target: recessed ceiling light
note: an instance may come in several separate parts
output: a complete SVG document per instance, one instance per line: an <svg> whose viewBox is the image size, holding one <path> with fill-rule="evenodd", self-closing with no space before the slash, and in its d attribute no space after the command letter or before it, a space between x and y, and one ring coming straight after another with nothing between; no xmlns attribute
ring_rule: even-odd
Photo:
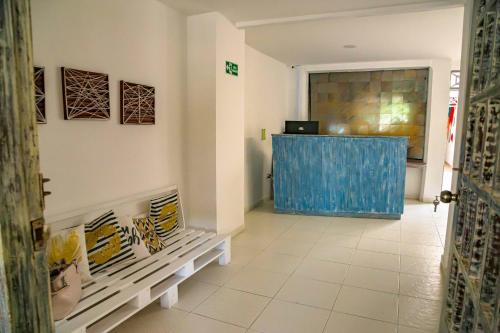
<svg viewBox="0 0 500 333"><path fill-rule="evenodd" d="M348 49L352 49L358 47L356 45L350 44L346 44L348 45L344 45L343 47Z"/></svg>

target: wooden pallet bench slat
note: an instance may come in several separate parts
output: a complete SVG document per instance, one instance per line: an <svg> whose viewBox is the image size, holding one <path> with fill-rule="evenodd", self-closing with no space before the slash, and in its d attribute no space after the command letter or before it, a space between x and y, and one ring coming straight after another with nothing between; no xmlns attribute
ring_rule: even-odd
<svg viewBox="0 0 500 333"><path fill-rule="evenodd" d="M161 307L170 308L178 301L178 285L210 263L216 260L223 266L231 261L230 235L220 235L210 232L187 228L183 218L182 203L178 200L178 216L179 228L165 241L166 249L143 259L120 264L95 275L91 281L83 285L82 297L72 313L64 319L55 323L56 333L95 333L108 332L154 301L160 299ZM180 197L177 186L172 186L138 194L101 204L53 216L48 218L54 229L60 230L81 225L89 215L101 214L112 209L122 216L144 216L152 199L175 193Z"/></svg>
<svg viewBox="0 0 500 333"><path fill-rule="evenodd" d="M106 288L80 302L72 313L64 320L56 323L56 332L105 332L110 330L156 299L166 294L171 290L177 292L177 285L212 261L219 258L219 262L227 250L226 243L230 243L229 236L220 236L210 233L197 231L186 233L187 236L178 243L184 245L170 254L166 254L168 249L161 251L164 257L156 256L152 264L128 276L129 272L137 270L138 266L134 264L115 275L116 280L108 280L104 279L93 285L94 289ZM126 278L120 280L120 276L127 276Z"/></svg>
<svg viewBox="0 0 500 333"><path fill-rule="evenodd" d="M85 298L77 304L70 317L84 310L100 301L133 284L138 280L149 274L153 273L159 269L167 265L179 257L174 251L174 254L166 255L146 267L141 267L139 271L133 266L125 270L120 272L120 274L116 276L116 281L106 286L107 288L96 293L89 297ZM201 238L197 241L185 247L181 253L187 252L207 240L210 236L214 237L214 234L205 234L205 237ZM188 238L193 240L193 235ZM203 232L199 233L203 235ZM168 250L166 249L161 252Z"/></svg>
<svg viewBox="0 0 500 333"><path fill-rule="evenodd" d="M180 251L179 256L184 252L181 251L187 251L190 249L180 247L190 242L203 235L204 231L197 231L191 230L191 232L185 233L185 237L176 243L171 245L162 251L144 259L131 264L130 266L125 266L118 270L110 271L100 276L95 282L95 283L88 287L83 289L82 298L86 299L91 295L102 290L102 289L114 284L123 279L123 277L135 272L140 276L141 276L163 263L160 259L164 260L165 255L172 252L171 256L175 256L176 252L174 250ZM79 304L79 307L84 306Z"/></svg>
<svg viewBox="0 0 500 333"><path fill-rule="evenodd" d="M86 333L93 333L108 332L133 315L138 312L137 307L127 304L116 310L87 329ZM171 287L181 283L188 278L187 277L176 275L174 275L161 282L157 285L151 288L151 302L166 294L165 290L169 291L172 290L177 292L177 289ZM199 271L208 264L219 257L223 254L223 250L211 250L196 260L194 261L201 261L197 264L195 263L195 272ZM162 303L162 307L166 307L165 304Z"/></svg>

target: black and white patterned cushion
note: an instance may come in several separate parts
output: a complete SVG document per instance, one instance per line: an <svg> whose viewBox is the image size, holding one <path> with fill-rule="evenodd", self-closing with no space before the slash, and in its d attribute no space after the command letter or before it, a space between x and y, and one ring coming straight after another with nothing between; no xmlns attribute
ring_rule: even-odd
<svg viewBox="0 0 500 333"><path fill-rule="evenodd" d="M116 264L130 259L134 259L134 253L132 248L121 230L118 220L113 211L111 210L90 222L85 224L85 236L87 248L87 253L90 269L92 275L110 267Z"/></svg>
<svg viewBox="0 0 500 333"><path fill-rule="evenodd" d="M159 237L164 241L171 237L174 232L179 228L179 220L181 217L178 192L176 191L168 194L151 200L150 205L149 217L152 218L155 224L155 230Z"/></svg>
<svg viewBox="0 0 500 333"><path fill-rule="evenodd" d="M140 235L142 240L147 248L150 254L154 254L166 248L167 247L161 239L157 234L155 230L155 226L154 222L151 218L147 217L140 218L133 218L133 223L137 229Z"/></svg>

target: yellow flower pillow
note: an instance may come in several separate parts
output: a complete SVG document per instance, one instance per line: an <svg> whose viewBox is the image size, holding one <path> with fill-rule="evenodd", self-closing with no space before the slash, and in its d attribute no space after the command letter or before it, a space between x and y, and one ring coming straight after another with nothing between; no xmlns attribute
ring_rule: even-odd
<svg viewBox="0 0 500 333"><path fill-rule="evenodd" d="M84 282L90 280L90 275L89 266L86 249L84 227L85 226L81 225L77 227L65 229L51 236L47 245L47 255L49 270L52 273L64 268L72 262L76 260L78 271Z"/></svg>
<svg viewBox="0 0 500 333"><path fill-rule="evenodd" d="M178 193L175 191L170 194L153 199L150 202L150 206L149 217L153 219L155 224L155 230L158 235L163 241L167 241L179 227L179 222L180 214Z"/></svg>

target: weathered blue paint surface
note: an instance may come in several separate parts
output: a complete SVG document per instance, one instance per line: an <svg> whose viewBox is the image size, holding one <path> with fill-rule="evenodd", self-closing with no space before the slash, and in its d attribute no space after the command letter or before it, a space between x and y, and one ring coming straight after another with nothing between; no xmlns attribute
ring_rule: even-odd
<svg viewBox="0 0 500 333"><path fill-rule="evenodd" d="M385 218L399 218L403 211L407 148L407 137L324 136L317 135L273 135L272 141L273 147L274 202L276 211L283 212L316 215L367 216Z"/></svg>

